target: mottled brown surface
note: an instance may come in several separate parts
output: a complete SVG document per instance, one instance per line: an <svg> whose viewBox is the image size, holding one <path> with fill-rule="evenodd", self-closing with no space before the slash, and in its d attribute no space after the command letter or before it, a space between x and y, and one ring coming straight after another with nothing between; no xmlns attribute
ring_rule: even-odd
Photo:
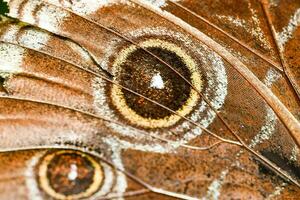
<svg viewBox="0 0 300 200"><path fill-rule="evenodd" d="M187 101L191 89L190 86L170 69L166 67L156 59L141 50L138 50L128 57L126 63L122 64L118 79L121 84L131 89L156 101L165 106L167 106L173 110L178 110ZM144 117L158 119L168 116L172 114L159 106L147 101L142 98L123 90L124 95L127 105L140 115ZM173 62L177 69L189 82L191 74L181 59L174 53L158 48L149 48L149 50L162 58L169 63ZM163 89L151 88L151 78L158 73L164 77L164 81L166 84Z"/></svg>
<svg viewBox="0 0 300 200"><path fill-rule="evenodd" d="M124 69L128 75L120 81L114 72L112 65L118 52L131 43L102 27L109 27L137 43L146 39L159 39L171 42L183 49L195 60L204 80L203 92L208 100L212 99L219 88L215 85L208 86L210 71L214 66L203 62L203 57L210 55L210 50L204 49L202 43L179 27L144 8L131 3L125 4L119 3L104 7L84 18L68 11L69 16L57 30L49 30L50 39L45 47L36 51L27 46L1 37L10 26L0 26L0 40L6 42L12 42L26 50L26 55L21 67L23 71L6 78L2 94L8 97L0 97L0 147L2 151L33 148L38 149L0 153L0 199L29 199L27 178L25 174L29 161L38 154L45 154L46 150L37 150L42 147L82 150L100 163L105 162L118 166L116 152L120 154L125 172L127 184L126 192L138 191L144 188L143 182L156 188L200 198L214 199L214 182L221 184L219 199L263 199L270 198L278 188L284 185L283 191L273 198L280 199L297 199L300 194L299 187L285 181L269 169L255 156L239 146L223 142L213 148L202 151L179 147L172 150L172 144L152 137L148 128L137 127L149 134L144 135L141 131L137 137L125 135L112 128L114 123L100 118L109 118L108 114L99 113L99 108L106 106L95 103L94 81L97 75L83 69L89 69L102 75L113 74L112 79L134 90L144 90L144 95L176 110L186 99L177 96L187 94L190 88L182 80L176 81L170 70L163 71L174 85L178 85L185 89L181 94L176 90L170 101L157 90L145 92L146 85L136 85L148 74L137 75L148 71L142 68L131 74L134 80L129 80L130 68L137 64L149 61L158 68L163 65L155 59L140 58L145 52L131 59L128 65ZM269 139L260 138L262 142L251 147L300 182L300 173L299 153L292 159L295 143L282 122L274 115L270 123L266 117L273 114L271 109L253 87L225 60L221 58L227 78L227 93L224 103L217 111L231 128L247 145L251 145L256 136L270 127L264 125L274 123L273 132ZM213 23L277 63L281 62L260 3L254 0L210 1L185 0L180 3ZM198 18L169 2L167 6L161 9L168 11L206 34L225 47L245 64L266 85L269 70L275 71L279 78L270 86L272 91L284 104L295 117L299 119L300 102L284 74L206 24L201 22ZM299 81L299 27L284 49L284 55L293 76ZM281 2L271 9L275 29L280 30L287 24L291 14L299 5L298 1ZM158 129L155 133L160 137L178 142L188 132L195 128L195 124L188 123L188 128L180 130L176 129L186 120L181 120L171 127ZM157 27L185 35L191 43L189 47L174 36L161 36L148 33L142 37L134 35L138 30ZM208 127L209 131L226 139L237 140L217 116ZM220 141L205 131L187 143L199 147L206 147ZM141 145L159 145L171 148L166 154L134 149ZM154 192L143 194L125 198L127 199L174 199ZM66 178L68 167L58 167L65 164L62 160L53 163L53 172L63 174L62 180L68 185ZM130 106L142 113L145 99L132 95ZM148 101L147 113L143 117L164 116L165 109L153 109ZM44 19L39 19L38 10L54 5L40 4L35 11L33 26L40 26ZM69 41L73 41L88 52L87 59L68 45ZM108 144L105 139L121 140L134 145L129 148L118 149L119 143ZM136 127L135 124L117 115L114 120L126 127ZM230 21L219 18L217 16L229 16L244 22L242 27L238 27ZM25 14L31 15L30 11L19 8L16 17L26 21ZM259 35L252 34L259 26L262 37L270 46L265 46ZM207 109L199 114L202 120L211 113L213 109ZM24 26L18 33L20 37L27 29L42 31L33 27ZM168 63L178 66L179 61L166 55ZM110 89L112 84L105 80L105 92ZM203 56L188 47L200 49ZM110 189L106 195L114 195L115 189ZM109 65L104 69L100 68L106 60ZM157 51L158 56L163 57L165 52ZM42 192L42 198L47 199L51 198ZM118 169L114 169L113 176L117 176ZM18 22L9 25L19 27ZM37 175L33 175L34 181L38 180ZM56 185L57 190L66 191ZM172 104L172 98L179 104ZM113 113L119 113L110 106ZM138 108L135 102L142 103ZM22 1L24 5L31 1ZM12 5L19 1L12 1ZM191 117L192 113L186 116ZM255 19L259 21L257 25Z"/></svg>
<svg viewBox="0 0 300 200"><path fill-rule="evenodd" d="M289 40L286 43L283 49L280 49L282 55L283 63L285 64L286 70L288 74L292 79L296 89L299 95L300 88L300 79L299 58L300 52L299 45L300 31L299 26L296 26L295 29L291 35ZM300 2L298 1L291 2L287 1L281 1L276 5L270 6L270 13L271 17L270 21L273 26L275 31L278 32L284 31L284 26L288 24L294 14L300 7ZM299 117L299 111L298 114Z"/></svg>

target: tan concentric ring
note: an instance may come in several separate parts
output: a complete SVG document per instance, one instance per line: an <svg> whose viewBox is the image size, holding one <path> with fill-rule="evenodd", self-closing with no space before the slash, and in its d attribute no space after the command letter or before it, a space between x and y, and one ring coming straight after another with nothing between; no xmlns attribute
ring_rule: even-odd
<svg viewBox="0 0 300 200"><path fill-rule="evenodd" d="M69 150L62 150L57 152L56 152L46 155L39 166L38 171L39 180L40 186L47 194L56 199L65 200L75 200L89 197L99 190L104 180L104 175L102 166L91 157L90 156L80 152ZM58 193L52 188L49 181L47 177L47 169L49 164L55 156L60 155L62 154L76 154L85 158L89 160L94 168L94 171L93 182L87 190L78 194L72 195L66 195Z"/></svg>
<svg viewBox="0 0 300 200"><path fill-rule="evenodd" d="M193 109L196 105L200 97L195 90L191 89L189 97L183 106L176 111L178 115L173 114L169 116L165 117L161 119L157 119L145 118L139 115L126 104L126 100L124 98L124 94L121 88L116 85L113 85L111 91L111 98L112 102L117 109L123 116L125 118L135 125L147 128L163 128L171 126L178 122L182 118L179 116L185 116L189 114ZM174 44L169 42L156 39L149 39L138 44L142 47L146 48L153 47L162 48L169 51L174 53L181 58L184 63L187 67L190 72L191 76L191 82L199 92L202 90L202 78L197 65L193 58L186 53L183 49ZM132 45L120 51L113 64L114 72L118 73L122 65L130 55L138 49L138 46Z"/></svg>

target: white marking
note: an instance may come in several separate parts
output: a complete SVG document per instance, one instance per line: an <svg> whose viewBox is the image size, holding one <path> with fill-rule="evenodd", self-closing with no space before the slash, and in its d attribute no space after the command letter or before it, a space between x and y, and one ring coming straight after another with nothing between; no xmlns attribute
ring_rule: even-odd
<svg viewBox="0 0 300 200"><path fill-rule="evenodd" d="M25 54L25 50L22 48L11 44L7 44L3 43L1 44L0 45L0 73L13 73L20 72L23 59Z"/></svg>
<svg viewBox="0 0 300 200"><path fill-rule="evenodd" d="M279 0L269 0L270 7L271 6L273 7L278 6L278 3L281 1Z"/></svg>
<svg viewBox="0 0 300 200"><path fill-rule="evenodd" d="M25 11L23 15L21 16L21 20L23 20L24 21L32 24L35 23L35 19L33 15L32 14L37 7L38 5L39 7L40 3L39 1L29 1L24 5L22 6L24 6L23 10Z"/></svg>
<svg viewBox="0 0 300 200"><path fill-rule="evenodd" d="M36 180L36 176L35 167L38 163L40 159L44 154L45 153L38 153L37 155L33 156L33 158L29 160L27 164L27 168L24 175L26 177L25 180L26 185L28 189L28 199L37 200L41 200L43 199L41 195L39 187Z"/></svg>
<svg viewBox="0 0 300 200"><path fill-rule="evenodd" d="M166 5L166 1L164 0L145 0L147 1L153 5L155 6L162 7Z"/></svg>
<svg viewBox="0 0 300 200"><path fill-rule="evenodd" d="M297 161L297 159L299 152L300 152L298 147L295 145L292 150L291 156L290 157L290 161L295 161L293 162Z"/></svg>
<svg viewBox="0 0 300 200"><path fill-rule="evenodd" d="M256 145L261 143L266 140L269 140L273 134L275 129L275 123L277 120L276 115L272 109L268 107L266 111L267 113L265 120L265 124L261 127L260 131L252 140L249 146L251 148L255 147Z"/></svg>
<svg viewBox="0 0 300 200"><path fill-rule="evenodd" d="M202 55L202 59L206 59L205 63L210 63L214 67L210 69L211 71L206 71L207 77L211 77L207 82L208 86L207 93L214 91L212 96L210 96L211 100L211 105L217 110L222 107L224 102L227 95L227 76L223 61L217 54L211 52L211 53L207 52L208 50L209 49L204 48L203 51L199 50L198 55ZM197 111L196 109L191 117L191 120L197 122L206 128L212 123L216 115L216 113L212 111L205 101L201 101L201 102ZM202 131L201 127L197 127L189 131L185 134L183 141L188 141L195 138L197 136L201 135ZM175 131L180 131L181 128L190 128L190 123L186 121L183 122L181 127L177 127ZM200 118L201 113L208 111L205 117ZM203 94L208 98L206 93ZM206 52L208 54L204 53L202 52Z"/></svg>
<svg viewBox="0 0 300 200"><path fill-rule="evenodd" d="M156 89L164 89L164 82L160 74L161 73L156 73L152 78L151 80L150 87Z"/></svg>
<svg viewBox="0 0 300 200"><path fill-rule="evenodd" d="M269 195L266 199L266 200L270 200L275 199L275 197L280 195L283 190L284 190L287 185L286 183L282 183L281 185L276 187L273 193Z"/></svg>
<svg viewBox="0 0 300 200"><path fill-rule="evenodd" d="M71 10L78 14L83 15L89 15L94 13L98 10L105 6L108 6L118 2L121 2L121 0L70 0L65 0L61 1L57 0L45 0L48 2L55 5L60 5L63 7Z"/></svg>
<svg viewBox="0 0 300 200"><path fill-rule="evenodd" d="M104 178L103 183L100 190L94 195L92 199L97 199L97 197L106 195L106 194L110 192L112 187L114 183L114 177L115 175L112 170L111 166L110 166L104 162L101 162L102 168L103 168Z"/></svg>
<svg viewBox="0 0 300 200"><path fill-rule="evenodd" d="M265 119L265 123L261 128L259 133L254 137L250 143L249 148L253 148L258 144L262 143L263 141L267 140L273 135L275 128L277 119L276 115L273 110L269 107L266 107L266 110L267 114ZM227 174L227 170L225 170L221 172L220 176L221 178L214 180L214 181L209 188L211 188L209 193L210 195L215 194L212 199L217 200L220 193L220 189L222 188L223 180L224 179L225 179ZM270 69L267 73L264 82L266 86L271 87L273 83L277 81L281 76L278 72L273 69ZM237 155L239 156L243 151L241 151L243 150L239 151ZM239 164L238 160L236 164Z"/></svg>
<svg viewBox="0 0 300 200"><path fill-rule="evenodd" d="M64 20L68 17L69 17L69 13L68 12L61 9L62 8L55 7L51 5L52 6L43 6L37 13L37 14L39 21L38 26L42 28L51 32L60 32L60 27L63 23Z"/></svg>
<svg viewBox="0 0 300 200"><path fill-rule="evenodd" d="M20 35L19 40L19 41L22 45L27 46L36 50L39 50L45 47L46 46L48 41L49 41L50 37L49 33L42 31L35 30L31 29L27 30Z"/></svg>
<svg viewBox="0 0 300 200"><path fill-rule="evenodd" d="M220 177L219 178L214 180L210 185L208 188L208 190L206 194L206 197L203 199L217 200L218 200L218 199L220 195L220 190L228 172L229 172L227 168L226 170L225 170L220 173Z"/></svg>
<svg viewBox="0 0 300 200"><path fill-rule="evenodd" d="M165 0L145 0L147 1L153 5L159 7L163 7L167 6L167 1ZM171 1L177 2L181 1L179 0L173 0Z"/></svg>
<svg viewBox="0 0 300 200"><path fill-rule="evenodd" d="M73 143L75 143L79 141L86 141L87 136L88 138L88 134L86 131L85 133L81 132L79 135L79 133L72 130L68 130L66 131L61 131L56 134L53 134L51 139L46 142L49 143L58 143L62 141L67 141Z"/></svg>
<svg viewBox="0 0 300 200"><path fill-rule="evenodd" d="M114 166L118 169L116 172L116 182L114 187L112 191L113 192L122 196L122 195L126 190L127 186L127 182L126 175L119 170L125 170L123 164L121 156L121 147L114 139L110 138L104 138L104 142L106 142L111 148L113 153L112 156L112 160L114 164ZM119 197L118 200L123 200L123 197Z"/></svg>
<svg viewBox="0 0 300 200"><path fill-rule="evenodd" d="M216 14L217 18L225 20L232 23L233 24L237 27L240 27L245 28L246 24L246 21L244 19L236 18L235 18L231 16L217 15Z"/></svg>
<svg viewBox="0 0 300 200"><path fill-rule="evenodd" d="M268 70L268 71L264 80L265 85L270 88L274 82L275 82L282 77L276 70L272 69Z"/></svg>
<svg viewBox="0 0 300 200"><path fill-rule="evenodd" d="M234 26L242 28L251 34L253 37L258 39L259 41L266 49L271 50L271 46L269 42L265 37L263 30L261 29L261 25L259 19L255 10L251 8L251 4L249 2L248 7L251 13L251 20L253 24L251 27L248 25L246 20L232 17L233 16L215 15L220 19L222 19L227 21L233 24Z"/></svg>
<svg viewBox="0 0 300 200"><path fill-rule="evenodd" d="M18 25L11 25L2 36L2 40L5 41L13 43L18 43L22 45L23 46L31 48L35 50L41 50L45 49L47 51L48 48L52 48L47 45L47 44L49 40L50 40L52 35L48 32L38 29L30 29L22 30L21 34L17 34L20 30L20 26ZM74 51L87 63L93 63L93 61L88 53L81 47L77 44L71 41L65 39L64 43L66 44ZM17 35L20 36L17 39Z"/></svg>
<svg viewBox="0 0 300 200"><path fill-rule="evenodd" d="M3 41L16 41L16 37L19 30L20 29L16 26L10 26L2 36L3 37L1 37Z"/></svg>
<svg viewBox="0 0 300 200"><path fill-rule="evenodd" d="M151 144L153 143L147 144L134 144L134 145L130 142L123 140L121 140L115 137L111 137L109 140L107 139L104 140L108 143L110 142L110 144L113 142L117 143L114 145L117 145L121 147L119 148L126 149L133 149L141 151L145 151L145 152L149 151L157 153L164 153L169 152L179 146L179 142L178 145L171 146L170 144L164 146L157 144Z"/></svg>
<svg viewBox="0 0 300 200"><path fill-rule="evenodd" d="M300 8L296 10L293 16L292 15L287 26L283 28L282 32L278 33L276 33L276 37L280 51L283 51L286 43L290 38L292 38L294 32L300 24Z"/></svg>
<svg viewBox="0 0 300 200"><path fill-rule="evenodd" d="M17 42L24 46L32 48L36 50L39 50L46 46L46 45L50 38L50 36L48 33L41 30L28 29L20 34L18 39L17 37L18 33L20 30L20 26L16 25L11 25L4 34L3 33L2 40L5 41L15 43Z"/></svg>
<svg viewBox="0 0 300 200"><path fill-rule="evenodd" d="M254 23L254 27L251 32L255 37L259 39L259 41L263 44L265 48L271 50L271 46L268 40L266 39L265 34L261 28L261 26L259 18L257 14L257 11L251 8L251 4L249 1L248 6L251 12L251 17Z"/></svg>
<svg viewBox="0 0 300 200"><path fill-rule="evenodd" d="M70 171L68 175L68 179L72 181L74 181L77 177L78 175L77 170L77 166L75 164L71 164L70 169Z"/></svg>
<svg viewBox="0 0 300 200"><path fill-rule="evenodd" d="M261 143L264 141L269 139L273 134L274 133L277 119L276 115L272 109L268 106L267 105L266 110L267 114L265 120L265 124L261 127L260 131L252 140L249 146L250 148L254 148L256 145ZM264 82L267 85L265 86L271 87L272 84L278 80L281 76L278 72L273 69L270 69L267 73Z"/></svg>
<svg viewBox="0 0 300 200"><path fill-rule="evenodd" d="M8 15L11 17L16 18L18 18L19 14L18 15L19 9L19 7L22 2L23 1L13 2L11 1L13 0L4 0L4 2L7 2L9 6L9 11Z"/></svg>
<svg viewBox="0 0 300 200"><path fill-rule="evenodd" d="M22 16L19 16L19 12L20 6L23 1L14 2L10 4L10 9L9 16L21 19L21 21L31 24L35 24L38 23L38 26L42 28L51 32L58 32L59 29L65 18L69 16L69 13L65 11L60 8L50 5L44 5L44 2L39 0L33 0L26 2L26 4L21 6L25 7L23 9ZM42 4L42 6L38 11L35 16L33 16L34 10L38 8L36 7L41 6Z"/></svg>

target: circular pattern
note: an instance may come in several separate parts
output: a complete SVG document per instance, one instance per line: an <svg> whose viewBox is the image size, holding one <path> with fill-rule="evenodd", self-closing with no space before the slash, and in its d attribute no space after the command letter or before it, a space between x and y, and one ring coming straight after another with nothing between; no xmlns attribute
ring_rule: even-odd
<svg viewBox="0 0 300 200"><path fill-rule="evenodd" d="M131 45L120 52L114 62L114 66L117 82L123 86L128 88L160 104L169 108L177 113L177 115L167 110L159 105L149 101L141 96L136 95L123 89L116 85L111 86L111 99L113 104L122 115L125 118L135 125L147 128L159 128L172 126L180 120L182 116L188 115L199 102L199 96L196 91L191 89L190 85L165 64L135 45ZM175 70L181 74L190 82L195 86L199 92L202 88L202 80L195 61L182 49L174 44L164 41L156 39L151 39L140 43L140 46L150 51L172 66Z"/></svg>
<svg viewBox="0 0 300 200"><path fill-rule="evenodd" d="M175 115L167 115L163 120L149 115L147 117L153 117L152 124L148 120L144 121L145 116L139 115L133 107L128 106L128 102L124 96L125 92L121 89L106 81L97 77L93 80L94 102L95 108L98 114L124 123L126 126L108 122L104 124L115 134L114 139L122 146L139 150L163 153L168 152L176 148L180 145L188 142L202 134L202 129L194 124ZM135 30L133 30L124 35L149 50L159 49L162 54L166 56L173 52L175 56L168 57L179 58L181 62L185 65L185 60L180 56L180 52L184 53L189 58L194 62L194 65L188 65L186 72L185 77L192 82L191 73L199 74L201 82L192 84L210 101L212 106L217 110L223 106L227 93L227 79L226 68L223 59L201 42L195 40L187 35L180 32L162 27L149 27ZM113 75L116 82L123 81L117 78L122 77L120 66L127 64L133 59L129 55L137 55L139 49L118 38L116 38L107 45L107 50L101 63L102 67ZM181 114L203 127L207 127L213 122L216 115L209 107L203 99L196 94L197 99L194 107L186 107L184 110L189 112ZM166 85L166 78L160 69L156 71L151 71L147 85L151 85L151 81L155 76L160 75L165 87ZM171 140L176 140L176 144L170 145L159 141L152 136L156 136ZM195 90L189 90L189 97L173 108L183 107L188 101L192 99L190 93ZM170 50L162 47L165 44L169 44L180 51L174 53L174 49ZM174 123L166 124L164 120L170 116L178 118L173 121L169 119L166 121ZM150 41L159 43L159 46L149 45L145 45ZM161 87L161 82L158 78L158 84L153 84L157 87ZM150 134L144 134L138 129L145 130ZM149 124L159 128L150 129ZM196 66L191 71L188 66ZM137 126L137 123L141 124L142 121L147 123ZM116 89L113 96L112 87ZM158 127L160 122L165 126ZM172 62L168 63L173 67ZM115 100L118 98L122 101ZM173 71L172 75L176 75Z"/></svg>
<svg viewBox="0 0 300 200"><path fill-rule="evenodd" d="M90 196L94 194L101 186L104 180L104 175L103 170L101 165L88 155L75 151L67 150L63 150L54 153L48 154L44 157L39 166L38 170L38 174L40 186L47 194L57 199L76 199L85 198Z"/></svg>

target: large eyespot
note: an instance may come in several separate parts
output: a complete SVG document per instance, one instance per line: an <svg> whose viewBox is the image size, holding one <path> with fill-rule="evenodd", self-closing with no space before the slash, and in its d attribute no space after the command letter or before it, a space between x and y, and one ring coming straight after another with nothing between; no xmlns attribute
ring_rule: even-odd
<svg viewBox="0 0 300 200"><path fill-rule="evenodd" d="M199 95L177 74L154 57L148 54L142 49L134 45L131 45L120 52L114 62L114 68L118 83L143 95L177 112L179 115L176 115L158 105L148 101L141 97L131 93L115 85L111 86L110 94L112 103L121 114L133 124L147 128L154 128L169 127L180 120L180 115L185 116L189 114L197 104L199 100ZM202 82L200 74L195 61L183 50L174 44L164 41L156 39L149 39L139 44L144 48L154 53L168 63L172 63L175 70L181 74L201 92Z"/></svg>
<svg viewBox="0 0 300 200"><path fill-rule="evenodd" d="M210 125L214 119L215 115L206 103L190 85L171 69L151 55L142 49L145 49L151 52L163 60L170 65L183 76L200 92L207 98L215 109L221 108L227 94L227 77L225 67L222 59L214 52L201 43L186 35L172 30L168 30L162 27L154 27L137 30L127 33L125 36L138 43L138 46L130 44L119 38L112 40L110 47L101 64L103 68L111 72L114 76L114 81L121 85L153 100L160 104L169 108L179 114L177 115L154 103L149 101L142 97L131 93L125 89L96 77L93 83L95 102L95 107L98 113L111 119L118 120L127 125L126 127L110 123L106 125L121 136L119 141L124 142L132 148L153 151L166 151L169 147L161 148L150 141L145 142L145 136L137 130L129 127L147 130L148 133L154 134L169 139L175 139L180 143L186 142L200 135L203 130L179 116L186 117L199 124L204 127ZM125 139L129 136L132 139ZM177 133L175 137L173 133Z"/></svg>

